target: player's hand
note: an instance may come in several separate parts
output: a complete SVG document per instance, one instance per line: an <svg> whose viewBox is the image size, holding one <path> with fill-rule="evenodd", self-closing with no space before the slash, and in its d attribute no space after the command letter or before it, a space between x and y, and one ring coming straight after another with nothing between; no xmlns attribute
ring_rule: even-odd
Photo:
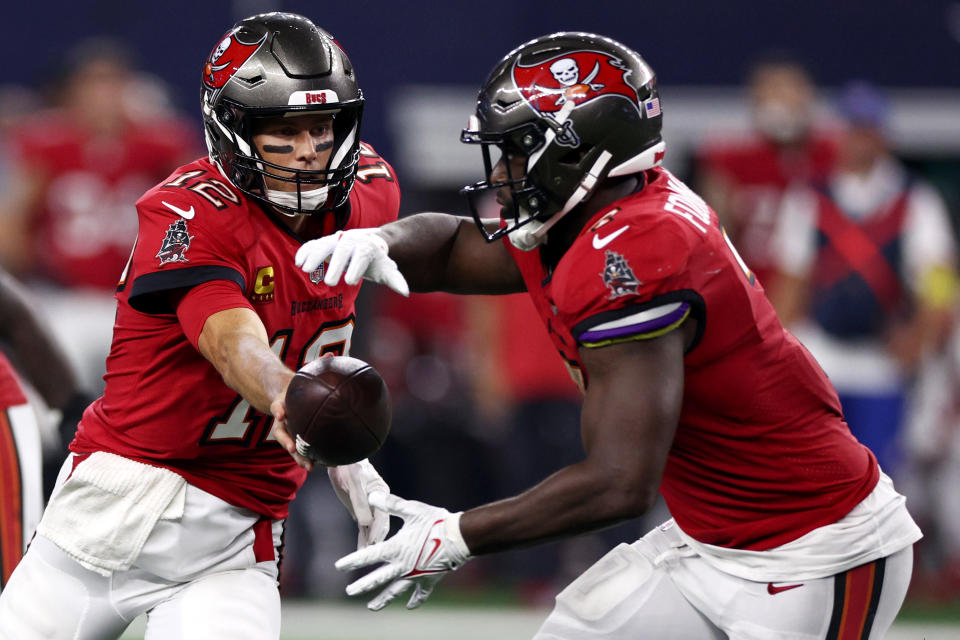
<svg viewBox="0 0 960 640"><path fill-rule="evenodd" d="M338 560L335 565L338 570L352 570L379 563L386 563L347 586L346 591L350 596L368 592L387 585L367 606L371 610L378 610L411 587L416 587L406 606L409 610L418 607L428 598L436 584L449 572L462 566L471 556L460 532L459 521L462 512L452 513L438 507L377 492L370 495L369 502L375 508L403 518L405 523L397 534L383 542L352 553Z"/></svg>
<svg viewBox="0 0 960 640"><path fill-rule="evenodd" d="M354 464L328 467L328 474L335 492L352 517L357 522L359 531L357 548L361 549L383 541L389 531L389 513L375 509L369 504L369 495L374 492L389 493L388 485L368 460L363 460Z"/></svg>
<svg viewBox="0 0 960 640"><path fill-rule="evenodd" d="M341 276L347 285L356 285L362 278L385 285L404 296L409 296L409 286L395 263L388 255L388 247L385 239L373 228L339 231L334 234L310 241L301 246L295 256L295 264L308 273L315 270L325 261L329 260L324 281L328 286L334 286L339 283Z"/></svg>
<svg viewBox="0 0 960 640"><path fill-rule="evenodd" d="M314 465L312 461L297 452L295 441L286 428L286 408L283 396L281 395L276 398L271 404L271 412L274 418L274 424L272 430L274 436L284 449L292 456L299 466L309 471L313 471Z"/></svg>

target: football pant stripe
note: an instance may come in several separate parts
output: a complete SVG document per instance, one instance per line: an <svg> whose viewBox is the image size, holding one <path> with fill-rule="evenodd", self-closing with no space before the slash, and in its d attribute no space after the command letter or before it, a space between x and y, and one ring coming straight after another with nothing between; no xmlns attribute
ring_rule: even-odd
<svg viewBox="0 0 960 640"><path fill-rule="evenodd" d="M0 588L6 583L22 555L23 547L22 490L22 482L20 464L13 430L6 408L0 412Z"/></svg>
<svg viewBox="0 0 960 640"><path fill-rule="evenodd" d="M885 566L885 560L881 559L836 575L835 580L835 594L831 620L825 640L868 640L881 593Z"/></svg>

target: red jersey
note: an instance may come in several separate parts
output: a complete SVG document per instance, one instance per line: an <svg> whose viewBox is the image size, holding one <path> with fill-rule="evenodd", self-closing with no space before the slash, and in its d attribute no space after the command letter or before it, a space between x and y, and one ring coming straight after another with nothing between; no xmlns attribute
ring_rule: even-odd
<svg viewBox="0 0 960 640"><path fill-rule="evenodd" d="M578 357L578 348L593 348L624 340L654 337L679 326L690 314L697 320L698 335L684 357L685 390L679 423L659 490L681 529L699 541L718 546L760 550L776 547L844 516L871 491L878 481L878 464L868 449L855 440L844 422L836 393L813 357L784 329L755 279L736 254L711 209L694 192L663 168L646 171L646 188L612 204L589 221L550 275L545 269L537 252L521 252L508 245L556 347L573 371L581 371L587 385L590 379Z"/></svg>
<svg viewBox="0 0 960 640"><path fill-rule="evenodd" d="M813 133L803 146L786 149L760 137L749 138L732 143L716 143L708 146L702 156L702 165L704 169L723 178L731 189L730 215L733 219L730 224L739 229L736 240L743 258L765 286L775 266L774 256L770 254L771 239L775 226L781 198L786 187L793 181L818 182L825 180L835 166L836 146L832 138L825 134Z"/></svg>
<svg viewBox="0 0 960 640"><path fill-rule="evenodd" d="M31 250L38 275L64 286L97 288L108 291L114 289L137 233L137 221L132 202L198 149L198 142L179 121L158 121L129 125L115 138L100 139L55 112L33 119L22 127L14 142L21 163L42 181L42 193L36 210L30 212Z"/></svg>
<svg viewBox="0 0 960 640"><path fill-rule="evenodd" d="M27 403L27 399L21 388L19 380L12 366L4 354L0 351L0 410L9 407L22 405Z"/></svg>
<svg viewBox="0 0 960 640"><path fill-rule="evenodd" d="M103 450L171 469L198 487L230 503L273 518L287 517L288 505L307 475L271 436L272 418L251 408L248 402L224 383L219 373L191 343L165 297L152 294L222 279L236 283L263 322L273 351L293 370L327 352L348 353L355 321L354 306L360 285L329 287L322 282L322 268L308 275L294 265L294 255L304 241L285 227L274 213L238 192L207 159L201 159L182 167L136 202L141 227L125 276L116 295L118 306L112 347L106 363L105 393L85 411L70 450L77 452ZM400 194L391 166L365 146L356 183L350 195L350 214L346 228L373 227L397 219Z"/></svg>

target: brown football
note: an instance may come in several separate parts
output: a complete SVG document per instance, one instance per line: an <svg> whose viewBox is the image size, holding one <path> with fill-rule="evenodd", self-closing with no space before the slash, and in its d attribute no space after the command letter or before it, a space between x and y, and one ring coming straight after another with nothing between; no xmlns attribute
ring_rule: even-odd
<svg viewBox="0 0 960 640"><path fill-rule="evenodd" d="M372 366L361 360L346 356L321 357L305 365L297 371L286 391L287 429L295 439L298 452L309 459L327 466L335 466L353 463L368 457L381 447L390 429L392 412L389 391L381 376Z"/></svg>

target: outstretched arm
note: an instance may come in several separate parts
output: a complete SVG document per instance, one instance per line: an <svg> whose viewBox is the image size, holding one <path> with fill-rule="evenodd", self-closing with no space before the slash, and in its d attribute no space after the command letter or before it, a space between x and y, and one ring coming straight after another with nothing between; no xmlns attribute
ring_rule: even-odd
<svg viewBox="0 0 960 640"><path fill-rule="evenodd" d="M278 401L282 402L287 387L294 374L271 350L264 325L254 312L246 308L234 308L216 312L206 319L198 341L198 347L201 353L218 371L227 385L236 391L253 406L261 412L270 413L272 405Z"/></svg>
<svg viewBox="0 0 960 640"><path fill-rule="evenodd" d="M420 213L381 227L379 231L387 240L390 256L395 260L414 291L444 291L462 294L504 294L526 291L517 266L501 242L488 243L479 232L472 219L440 213Z"/></svg>
<svg viewBox="0 0 960 640"><path fill-rule="evenodd" d="M347 284L354 285L362 278L385 284L405 295L409 288L415 291L444 291L457 293L502 294L520 292L526 290L520 273L503 243L487 243L470 219L439 213L420 213L374 229L353 229L305 243L297 253L295 262L305 271L310 272L326 261L330 263L324 279L329 286L337 285L342 275Z"/></svg>

